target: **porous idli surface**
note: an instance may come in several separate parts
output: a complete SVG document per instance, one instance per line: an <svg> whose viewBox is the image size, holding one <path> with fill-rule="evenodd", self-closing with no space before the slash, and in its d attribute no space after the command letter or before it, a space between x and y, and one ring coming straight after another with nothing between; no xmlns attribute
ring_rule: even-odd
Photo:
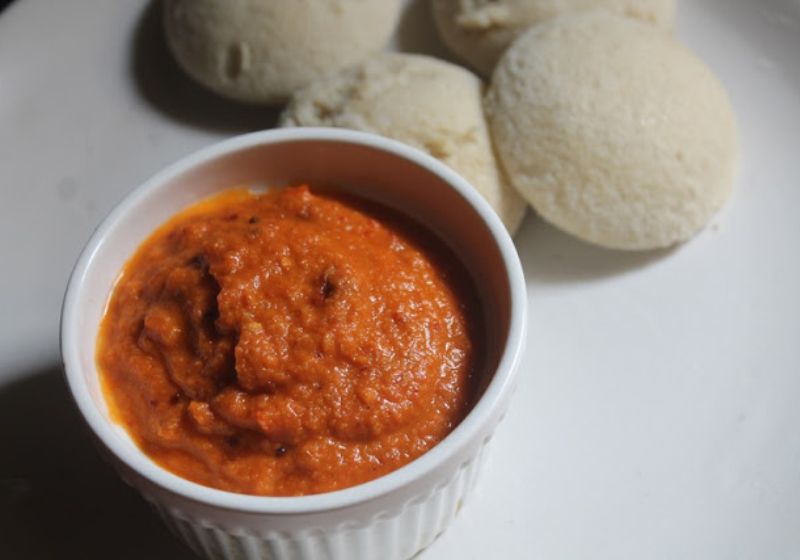
<svg viewBox="0 0 800 560"><path fill-rule="evenodd" d="M385 46L396 25L401 4L400 0L164 0L164 25L168 46L179 64L192 78L224 97L253 104L275 105L285 102L292 93L320 76L360 62Z"/></svg>
<svg viewBox="0 0 800 560"><path fill-rule="evenodd" d="M737 156L736 125L731 103L720 82L703 62L664 31L631 20L601 12L555 18L531 29L514 43L498 64L485 102L496 149L511 183L545 220L584 240L610 248L638 250L661 248L686 240L705 226L730 194Z"/></svg>
<svg viewBox="0 0 800 560"><path fill-rule="evenodd" d="M527 204L502 176L493 151L482 106L484 87L480 79L464 68L428 56L396 53L382 53L357 66L314 82L294 95L280 119L281 126L319 126L347 128L375 133L395 139L420 149L437 158L467 179L493 207L510 232L515 232L523 219Z"/></svg>
<svg viewBox="0 0 800 560"><path fill-rule="evenodd" d="M665 29L671 28L675 10L674 0L432 0L433 15L443 41L450 50L484 76L489 76L500 56L515 39L530 26L556 16L601 9L643 21Z"/></svg>

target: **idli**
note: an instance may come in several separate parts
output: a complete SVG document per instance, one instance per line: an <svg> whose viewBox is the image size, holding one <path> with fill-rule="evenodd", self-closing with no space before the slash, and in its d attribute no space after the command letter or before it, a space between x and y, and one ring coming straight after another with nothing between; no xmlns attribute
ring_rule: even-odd
<svg viewBox="0 0 800 560"><path fill-rule="evenodd" d="M442 161L468 180L492 206L512 234L519 227L527 208L525 201L508 184L497 165L482 108L483 85L479 78L464 68L428 56L394 53L382 53L357 66L319 80L294 95L279 121L284 126L324 126L348 128L380 134L419 148Z"/></svg>
<svg viewBox="0 0 800 560"><path fill-rule="evenodd" d="M499 61L485 103L495 146L509 180L545 220L582 239L610 248L637 250L665 247L688 239L706 225L730 194L737 154L736 127L732 106L724 89L706 65L667 33L630 19L599 12L559 17L534 27L516 41Z"/></svg>
<svg viewBox="0 0 800 560"><path fill-rule="evenodd" d="M559 15L601 9L637 19L666 29L671 28L675 9L674 0L431 0L434 18L444 43L455 54L467 62L480 73L486 76L490 74L500 56L513 40L532 25Z"/></svg>
<svg viewBox="0 0 800 560"><path fill-rule="evenodd" d="M169 47L181 67L194 79L215 92L230 99L256 104L274 105L282 103L297 89L306 85L319 76L358 63L384 47L395 27L399 14L401 0L165 0L164 5L164 24Z"/></svg>

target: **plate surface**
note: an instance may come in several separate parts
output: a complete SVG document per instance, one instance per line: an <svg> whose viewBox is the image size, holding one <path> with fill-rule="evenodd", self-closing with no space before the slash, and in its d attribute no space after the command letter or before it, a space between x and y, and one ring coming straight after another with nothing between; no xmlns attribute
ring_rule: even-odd
<svg viewBox="0 0 800 560"><path fill-rule="evenodd" d="M727 559L800 557L800 405L800 115L800 2L796 0L688 0L678 3L676 34L701 55L728 88L740 122L741 166L733 198L705 233L667 254L641 255L605 251L574 241L530 215L515 240L525 267L530 299L530 333L522 380L508 416L499 430L478 490L451 527L421 558ZM146 2L18 0L0 15L0 448L0 557L41 558L191 558L190 552L168 534L144 503L98 459L73 410L59 375L57 325L61 298L72 265L94 226L124 193L176 158L229 135L272 126L276 113L229 104L203 92L179 74L164 50L153 5ZM423 0L409 1L394 43L401 50L443 54Z"/></svg>

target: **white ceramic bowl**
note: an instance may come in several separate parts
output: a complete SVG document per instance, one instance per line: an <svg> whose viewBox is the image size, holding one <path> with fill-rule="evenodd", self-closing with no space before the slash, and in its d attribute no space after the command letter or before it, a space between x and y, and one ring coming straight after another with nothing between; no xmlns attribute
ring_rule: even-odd
<svg viewBox="0 0 800 560"><path fill-rule="evenodd" d="M81 413L108 456L127 482L138 489L162 516L167 524L200 554L210 558L285 559L309 558L364 559L404 559L428 545L447 526L472 488L485 446L509 404L524 338L526 310L526 292L521 266L511 239L493 210L465 180L436 160L412 148L378 136L344 130L301 128L258 132L219 143L183 159L132 191L109 215L92 236L77 263L67 289L62 312L61 349L67 382ZM111 421L99 384L94 352L98 329L112 286L126 260L155 228L184 207L227 187L247 185L284 185L302 183L343 189L398 209L426 225L451 246L473 274L484 306L490 381L472 411L442 442L413 462L381 478L340 491L301 497L260 497L227 492L196 484L164 470L141 452L122 427Z"/></svg>

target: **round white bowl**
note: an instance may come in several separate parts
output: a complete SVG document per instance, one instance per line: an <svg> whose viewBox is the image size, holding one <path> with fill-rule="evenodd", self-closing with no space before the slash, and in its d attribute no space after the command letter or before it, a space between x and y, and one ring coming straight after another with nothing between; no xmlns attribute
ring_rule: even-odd
<svg viewBox="0 0 800 560"><path fill-rule="evenodd" d="M299 128L258 132L224 141L182 159L131 192L98 227L79 258L67 287L61 318L61 349L66 378L76 403L100 445L125 480L153 504L169 526L197 552L210 558L285 559L311 558L362 559L407 559L429 544L447 526L471 490L486 445L508 405L523 345L526 317L526 291L522 270L514 245L498 217L468 182L444 165L420 151L375 135L335 129ZM427 226L455 251L474 277L484 309L488 382L475 406L450 435L414 462L375 480L335 492L299 497L262 497L221 491L188 481L158 466L136 446L123 427L111 421L101 389L95 359L95 345L106 302L123 265L150 233L179 210L220 190L236 186L280 186L300 183L337 188L392 206Z"/></svg>

